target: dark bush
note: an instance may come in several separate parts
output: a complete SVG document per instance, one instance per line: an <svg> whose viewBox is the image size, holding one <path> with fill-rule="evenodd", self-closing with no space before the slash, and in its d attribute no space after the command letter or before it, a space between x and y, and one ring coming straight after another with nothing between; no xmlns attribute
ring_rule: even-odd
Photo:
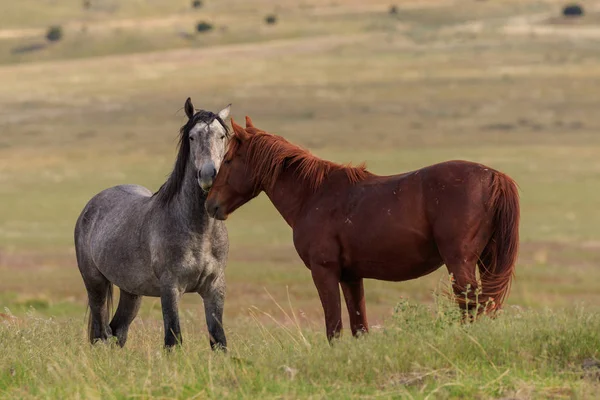
<svg viewBox="0 0 600 400"><path fill-rule="evenodd" d="M47 40L52 42L61 40L63 35L62 28L61 26L51 26L48 30L46 34L46 38Z"/></svg>
<svg viewBox="0 0 600 400"><path fill-rule="evenodd" d="M197 32L207 32L213 29L213 25L207 22L203 21L197 24L196 29Z"/></svg>
<svg viewBox="0 0 600 400"><path fill-rule="evenodd" d="M270 14L265 17L265 23L269 25L273 25L276 24L277 20L277 16L274 14Z"/></svg>
<svg viewBox="0 0 600 400"><path fill-rule="evenodd" d="M198 9L202 7L203 5L202 1L200 0L193 0L192 3L192 7L196 9Z"/></svg>
<svg viewBox="0 0 600 400"><path fill-rule="evenodd" d="M396 15L398 13L398 9L397 6L393 5L391 6L390 6L389 10L389 14L392 15Z"/></svg>
<svg viewBox="0 0 600 400"><path fill-rule="evenodd" d="M83 5L84 9L88 9L91 8L91 0L83 0Z"/></svg>
<svg viewBox="0 0 600 400"><path fill-rule="evenodd" d="M584 11L582 7L582 6L576 4L572 4L564 7L562 12L564 16L569 17L578 17L584 15Z"/></svg>

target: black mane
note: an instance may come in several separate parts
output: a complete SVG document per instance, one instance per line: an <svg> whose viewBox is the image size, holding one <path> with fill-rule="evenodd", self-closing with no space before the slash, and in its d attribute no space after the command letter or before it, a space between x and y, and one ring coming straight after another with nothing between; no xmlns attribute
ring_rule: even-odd
<svg viewBox="0 0 600 400"><path fill-rule="evenodd" d="M180 190L184 179L190 151L189 134L190 130L199 122L203 122L210 126L216 119L225 130L229 137L229 130L222 118L210 111L200 110L180 128L179 134L178 153L174 168L167 180L153 196L162 204L168 204Z"/></svg>

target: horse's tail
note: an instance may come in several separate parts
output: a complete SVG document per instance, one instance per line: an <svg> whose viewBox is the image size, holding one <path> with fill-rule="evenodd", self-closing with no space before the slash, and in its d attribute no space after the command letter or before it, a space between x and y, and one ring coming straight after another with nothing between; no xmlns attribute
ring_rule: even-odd
<svg viewBox="0 0 600 400"><path fill-rule="evenodd" d="M490 196L490 209L493 213L493 233L481 256L480 268L482 287L482 293L485 299L491 300L491 311L499 309L505 300L510 290L511 284L513 278L519 245L519 230L520 210L518 189L516 183L505 174L495 171L492 180L492 188Z"/></svg>
<svg viewBox="0 0 600 400"><path fill-rule="evenodd" d="M113 305L113 284L108 282L108 287L106 291L106 300L105 304L106 312L106 316L107 320L102 322L105 326L108 325L108 321L112 315ZM86 311L88 315L88 337L89 341L93 343L93 335L92 318L90 310L89 301L88 303Z"/></svg>

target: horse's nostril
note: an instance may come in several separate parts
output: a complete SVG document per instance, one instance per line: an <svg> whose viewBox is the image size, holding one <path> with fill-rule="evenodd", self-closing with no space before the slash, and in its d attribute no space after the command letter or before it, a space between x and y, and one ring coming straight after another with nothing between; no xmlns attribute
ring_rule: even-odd
<svg viewBox="0 0 600 400"><path fill-rule="evenodd" d="M215 205L211 203L207 203L206 205L207 211L209 215L214 217L216 214L218 210L218 206Z"/></svg>

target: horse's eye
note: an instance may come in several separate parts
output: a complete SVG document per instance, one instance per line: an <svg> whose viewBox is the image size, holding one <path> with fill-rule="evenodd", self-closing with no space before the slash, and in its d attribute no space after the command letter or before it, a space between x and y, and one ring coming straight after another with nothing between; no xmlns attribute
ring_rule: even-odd
<svg viewBox="0 0 600 400"><path fill-rule="evenodd" d="M194 139L194 138L190 136L189 139L191 141L195 140Z"/></svg>
<svg viewBox="0 0 600 400"><path fill-rule="evenodd" d="M226 136L224 135L222 135L221 137L222 141Z"/></svg>
<svg viewBox="0 0 600 400"><path fill-rule="evenodd" d="M230 158L229 160L224 160L224 164L228 165L228 164L232 163L231 162Z"/></svg>

